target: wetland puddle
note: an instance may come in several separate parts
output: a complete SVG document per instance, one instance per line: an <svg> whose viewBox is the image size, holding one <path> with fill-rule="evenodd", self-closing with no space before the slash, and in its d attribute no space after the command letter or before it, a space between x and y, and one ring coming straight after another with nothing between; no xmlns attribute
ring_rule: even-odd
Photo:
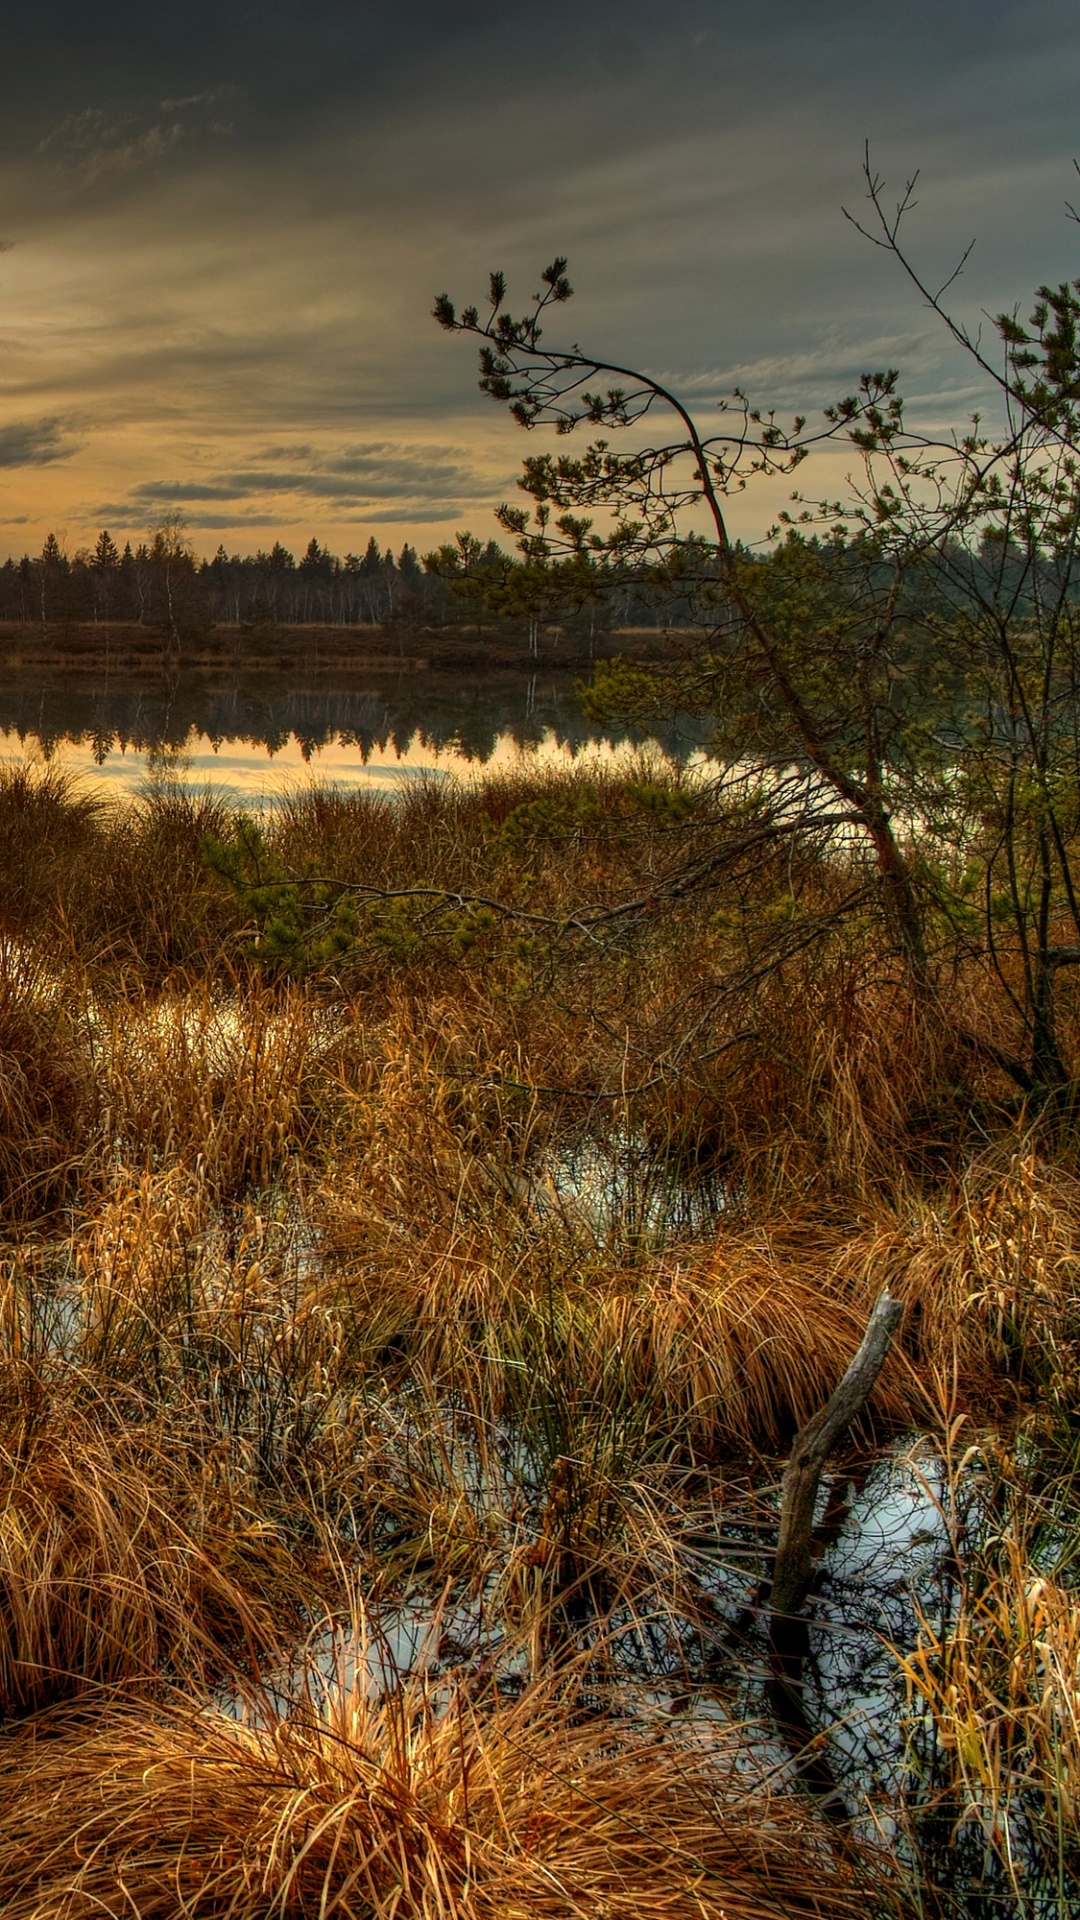
<svg viewBox="0 0 1080 1920"><path fill-rule="evenodd" d="M305 1691L359 1687L374 1700L421 1680L435 1698L463 1675L493 1678L500 1693L516 1693L554 1657L580 1675L581 1710L661 1730L674 1721L697 1737L738 1732L749 1768L793 1789L800 1783L838 1815L887 1823L904 1788L907 1765L904 1688L893 1649L905 1652L915 1645L920 1619L936 1626L950 1617L954 1602L952 1575L958 1535L978 1522L979 1492L973 1483L965 1514L952 1513L941 1460L910 1439L858 1468L837 1472L822 1484L817 1538L824 1548L807 1612L809 1627L801 1678L802 1724L778 1709L762 1595L767 1589L775 1531L758 1500L742 1523L737 1509L717 1511L713 1524L686 1531L683 1569L698 1598L693 1618L666 1611L646 1592L602 1621L579 1617L530 1635L512 1627L502 1614L494 1584L478 1592L428 1593L367 1609L360 1594L356 1618L319 1629L300 1651L297 1667L269 1680L266 1699L277 1712L296 1696L301 1672ZM806 1742L814 1741L813 1762L807 1767Z"/></svg>

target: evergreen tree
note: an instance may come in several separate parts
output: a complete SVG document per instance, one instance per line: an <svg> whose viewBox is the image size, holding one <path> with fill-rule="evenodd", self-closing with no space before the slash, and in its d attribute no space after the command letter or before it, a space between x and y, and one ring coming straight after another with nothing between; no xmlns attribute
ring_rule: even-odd
<svg viewBox="0 0 1080 1920"><path fill-rule="evenodd" d="M102 616L107 620L112 612L120 579L120 554L109 532L103 529L99 535L89 562L93 585L94 618Z"/></svg>
<svg viewBox="0 0 1080 1920"><path fill-rule="evenodd" d="M993 439L978 419L935 442L907 425L896 371L869 372L811 428L800 414L787 426L737 393L720 416L696 421L686 401L654 376L547 336L554 311L572 296L561 257L550 265L530 309L519 319L506 310L504 276L491 275L489 312L436 298L439 325L477 340L481 389L527 428L602 430L577 456L547 451L527 457L519 486L534 505L498 510L524 557L505 581L484 581L477 542L462 538L430 558L455 595L491 607L494 591L513 593L534 622L548 581L569 565L576 594L621 587L627 567L695 613L685 642L661 665L614 659L599 666L586 700L589 714L643 727L676 710L708 719L718 757L738 770L746 801L717 817L709 859L678 881L691 886L783 845L838 842L849 891L841 908L791 896L797 950L830 940L843 915L878 914L882 949L906 981L914 1014L939 1045L1003 1071L1032 1105L1076 1100L1080 1058L1067 984L1080 963L1080 730L1080 281L1039 288L1027 327L1013 314L998 316L1001 364L945 308L903 253L897 237L912 191L892 210L867 169L876 244L890 251L1008 408L1008 430ZM865 466L841 502L800 496L763 553L750 553L729 527L727 503L757 477L784 478L823 440L853 445ZM964 1021L950 974L961 941L1012 1009L1015 1041L1004 1048ZM785 944L750 894L736 918L739 947L760 981L781 963ZM606 435L667 411L673 437L618 451ZM709 537L688 539L681 515L709 521Z"/></svg>

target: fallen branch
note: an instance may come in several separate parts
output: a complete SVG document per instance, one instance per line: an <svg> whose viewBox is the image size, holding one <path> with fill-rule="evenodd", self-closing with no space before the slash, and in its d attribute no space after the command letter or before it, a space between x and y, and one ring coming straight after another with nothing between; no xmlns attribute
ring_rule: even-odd
<svg viewBox="0 0 1080 1920"><path fill-rule="evenodd" d="M885 1289L877 1300L858 1351L825 1407L810 1419L797 1435L783 1476L780 1527L770 1599L774 1633L778 1621L798 1614L808 1594L813 1574L811 1547L817 1491L826 1459L845 1430L864 1408L890 1351L903 1306Z"/></svg>

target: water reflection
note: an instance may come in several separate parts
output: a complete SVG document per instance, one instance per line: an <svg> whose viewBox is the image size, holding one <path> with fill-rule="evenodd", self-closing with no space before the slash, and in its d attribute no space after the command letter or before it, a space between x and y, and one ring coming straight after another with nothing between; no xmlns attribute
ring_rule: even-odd
<svg viewBox="0 0 1080 1920"><path fill-rule="evenodd" d="M651 734L615 726L599 727L584 718L572 675L377 673L311 677L306 685L289 684L278 672L193 673L139 680L100 676L8 679L0 688L0 751L5 757L55 759L113 789L134 788L148 775L172 773L227 786L240 798L261 799L306 771L350 785L391 784L410 772L498 767L530 749L550 758L622 755L651 740L676 760L684 761L705 742L705 727L691 721L659 727Z"/></svg>

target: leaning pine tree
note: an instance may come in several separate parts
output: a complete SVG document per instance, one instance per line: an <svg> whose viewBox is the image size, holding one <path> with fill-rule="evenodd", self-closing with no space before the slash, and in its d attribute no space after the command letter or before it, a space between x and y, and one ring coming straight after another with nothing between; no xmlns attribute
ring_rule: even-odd
<svg viewBox="0 0 1080 1920"><path fill-rule="evenodd" d="M497 516L534 567L587 561L595 578L624 579L628 567L659 592L679 595L692 616L669 660L656 667L614 659L600 664L585 698L592 713L642 723L676 707L708 716L733 803L718 815L712 860L670 875L668 889L705 888L777 844L812 841L841 850L851 886L825 920L874 911L921 1020L945 1035L953 1049L1001 1071L1029 1102L1059 1106L1074 1070L1060 1009L1062 973L1080 963L1080 887L1073 844L1080 824L1077 543L1080 526L1080 282L1040 290L1029 325L1001 316L1002 366L996 367L920 278L900 242L912 185L892 214L868 168L873 240L893 254L1003 401L1001 431L988 435L977 417L945 441L909 429L895 369L868 374L814 426L802 415L785 424L735 393L717 431L706 431L670 385L575 343L549 344L545 329L572 296L564 258L554 260L524 316L507 310L505 277L491 275L487 311L435 300L439 325L479 341L480 387L527 429L601 429L580 454L545 452L526 459L520 484L532 507L504 505ZM732 537L727 500L756 477L791 474L816 445L844 439L860 453L863 476L843 501L797 501L759 553ZM983 967L1012 1024L1007 1043L954 1006L949 988L960 960ZM793 916L785 941L768 930L774 959L811 936L804 917ZM656 415L674 423L670 438L646 436ZM625 433L624 452L607 435Z"/></svg>

